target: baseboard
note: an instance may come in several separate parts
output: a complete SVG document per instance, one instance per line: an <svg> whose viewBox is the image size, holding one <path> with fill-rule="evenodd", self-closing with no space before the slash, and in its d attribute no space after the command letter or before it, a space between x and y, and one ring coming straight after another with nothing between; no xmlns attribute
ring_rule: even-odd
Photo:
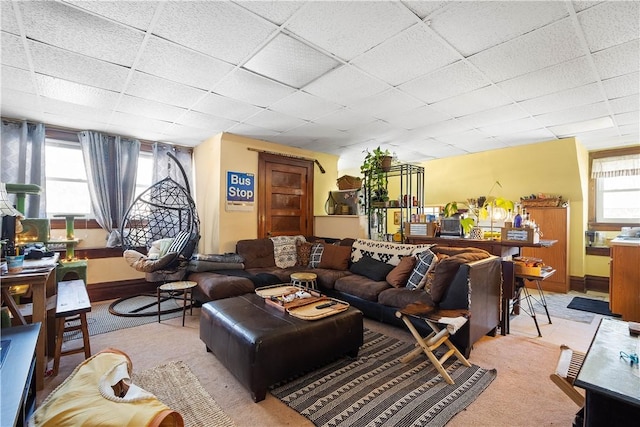
<svg viewBox="0 0 640 427"><path fill-rule="evenodd" d="M124 281L112 282L94 283L87 286L90 301L95 302L108 300L131 296L132 296L144 293L155 293L157 288L158 284L153 282L148 282L143 279L133 279Z"/></svg>
<svg viewBox="0 0 640 427"><path fill-rule="evenodd" d="M583 293L590 291L609 293L609 278L605 277L597 276L587 275L583 277L570 276L570 290Z"/></svg>

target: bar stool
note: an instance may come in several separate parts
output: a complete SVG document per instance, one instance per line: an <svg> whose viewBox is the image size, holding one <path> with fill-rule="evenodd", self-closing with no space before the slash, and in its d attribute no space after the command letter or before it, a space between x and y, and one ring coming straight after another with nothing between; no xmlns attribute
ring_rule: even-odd
<svg viewBox="0 0 640 427"><path fill-rule="evenodd" d="M514 310L516 306L522 309L527 314L533 318L539 337L543 337L542 336L536 316L534 304L538 304L543 305L549 324L552 324L543 290L541 289L540 281L544 280L554 274L556 270L542 271L541 276L534 276L516 273L515 275L516 281L515 285ZM534 282L537 289L538 296L536 297L531 294L526 286L526 281ZM527 308L522 307L521 302L524 298L527 304Z"/></svg>
<svg viewBox="0 0 640 427"><path fill-rule="evenodd" d="M299 272L297 273L291 273L290 277L292 285L294 285L312 289L316 290L318 289L317 282L317 275L314 273Z"/></svg>

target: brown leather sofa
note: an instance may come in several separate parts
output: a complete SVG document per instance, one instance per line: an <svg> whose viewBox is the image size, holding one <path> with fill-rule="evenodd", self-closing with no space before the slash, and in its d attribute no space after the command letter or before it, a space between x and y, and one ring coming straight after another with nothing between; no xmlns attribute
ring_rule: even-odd
<svg viewBox="0 0 640 427"><path fill-rule="evenodd" d="M304 265L285 268L276 267L273 242L269 238L237 241L236 253L244 258L244 269L240 271L223 271L191 273L187 278L198 283L194 293L196 300L202 303L213 300L241 295L254 291L256 287L278 282L289 282L291 273L302 271L311 271L317 274L320 291L329 296L343 300L362 311L366 317L382 322L404 327L395 314L397 310L413 302L432 305L438 309L468 309L468 321L451 339L465 356L469 355L473 344L485 334L495 334L500 321L501 269L500 259L476 248L460 248L430 247L434 253L447 252L447 256L453 256L448 264L446 285L436 298L424 291L393 287L384 280L376 281L350 271L327 268L310 268ZM369 245L388 252L379 256L382 260L392 256L402 257L424 249L424 245L406 245L394 243L347 239L333 244L351 245L351 262L364 254L376 256L375 249L370 249ZM418 319L411 319L420 332L426 332L430 330L426 323ZM272 282L264 281L265 277L271 278Z"/></svg>

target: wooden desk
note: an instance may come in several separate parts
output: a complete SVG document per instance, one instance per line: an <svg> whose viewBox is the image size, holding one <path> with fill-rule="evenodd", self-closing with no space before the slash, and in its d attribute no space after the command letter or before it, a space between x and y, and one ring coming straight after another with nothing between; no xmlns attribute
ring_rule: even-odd
<svg viewBox="0 0 640 427"><path fill-rule="evenodd" d="M26 426L29 417L35 409L36 395L34 388L34 359L37 340L41 329L39 324L33 324L2 329L2 341L8 341L7 354L0 370L2 389L1 409L0 418L3 426Z"/></svg>
<svg viewBox="0 0 640 427"><path fill-rule="evenodd" d="M510 261L512 257L520 255L521 248L525 247L534 248L544 248L553 246L558 240L540 240L539 243L509 242L498 240L484 240L460 238L452 237L453 238L417 236L406 236L407 243L416 244L434 244L451 247L473 247L485 250L493 255L499 256L503 258L503 264L502 309L500 327L502 336L509 333L509 309L510 303L515 294L515 277L513 263Z"/></svg>
<svg viewBox="0 0 640 427"><path fill-rule="evenodd" d="M620 351L630 354L635 353L640 355L640 338L630 335L627 322L603 317L593 339L577 377L574 385L586 389L586 394L584 422L584 426L619 425L634 425L640 418L640 370L637 365L631 366L628 359L620 358Z"/></svg>
<svg viewBox="0 0 640 427"><path fill-rule="evenodd" d="M54 320L53 313L49 323L47 317L47 296L55 295L56 290L55 275L55 269L58 259L57 253L56 256L36 261L25 261L23 272L16 274L9 274L1 276L0 281L2 288L20 284L30 284L32 291L33 310L32 319L32 323L40 323L41 325L39 332L36 350L36 389L39 390L43 389L44 383L44 376L47 363L47 354L52 354L52 352L46 353L48 343L53 347ZM38 266L44 266L39 269Z"/></svg>

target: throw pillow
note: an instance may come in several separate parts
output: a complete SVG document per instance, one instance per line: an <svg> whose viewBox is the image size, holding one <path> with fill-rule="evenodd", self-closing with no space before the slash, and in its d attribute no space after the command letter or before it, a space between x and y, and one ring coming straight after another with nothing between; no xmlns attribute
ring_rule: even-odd
<svg viewBox="0 0 640 427"><path fill-rule="evenodd" d="M360 260L354 263L349 269L352 273L361 275L375 281L384 281L386 277L395 266L379 261L367 256L363 256Z"/></svg>
<svg viewBox="0 0 640 427"><path fill-rule="evenodd" d="M461 264L462 264L487 258L491 256L488 252L484 251L479 252L475 251L471 251L469 252L459 253L455 255L449 256L441 260L436 267L434 280L431 286L431 297L435 303L439 303L442 298L445 294L451 282L454 278Z"/></svg>
<svg viewBox="0 0 640 427"><path fill-rule="evenodd" d="M189 241L190 233L186 231L182 231L174 238L167 250L166 253L176 253L181 254L184 249Z"/></svg>
<svg viewBox="0 0 640 427"><path fill-rule="evenodd" d="M321 260L322 254L324 250L324 245L320 243L314 243L311 249L309 267L312 268L318 268L319 265Z"/></svg>
<svg viewBox="0 0 640 427"><path fill-rule="evenodd" d="M435 270L439 262L443 259L447 257L447 255L441 254L436 254L432 262L427 271L425 278L425 282L423 287L428 294L430 294L432 285L435 279Z"/></svg>
<svg viewBox="0 0 640 427"><path fill-rule="evenodd" d="M295 236L276 236L269 238L272 240L274 248L274 255L275 265L280 268L286 268L295 266L297 262L297 252L296 245L298 241L305 241L304 236L300 235Z"/></svg>
<svg viewBox="0 0 640 427"><path fill-rule="evenodd" d="M324 245L323 251L320 262L318 266L320 268L324 268L343 271L348 269L351 252L351 246Z"/></svg>
<svg viewBox="0 0 640 427"><path fill-rule="evenodd" d="M391 285L395 287L404 287L406 284L415 266L416 262L416 258L413 256L406 256L401 259L400 263L389 272L386 277L386 281Z"/></svg>
<svg viewBox="0 0 640 427"><path fill-rule="evenodd" d="M433 260L435 255L431 250L427 249L417 255L416 264L407 282L406 287L410 289L415 290L420 289L424 284L426 280L426 274Z"/></svg>
<svg viewBox="0 0 640 427"><path fill-rule="evenodd" d="M297 260L296 265L299 266L308 266L310 261L311 252L312 246L313 248L313 243L308 242L304 241L298 241L296 245L296 256Z"/></svg>
<svg viewBox="0 0 640 427"><path fill-rule="evenodd" d="M125 250L123 256L132 267L138 271L147 273L159 270L171 264L176 258L176 253L169 252L162 257L156 260L148 258L142 254L134 250Z"/></svg>

